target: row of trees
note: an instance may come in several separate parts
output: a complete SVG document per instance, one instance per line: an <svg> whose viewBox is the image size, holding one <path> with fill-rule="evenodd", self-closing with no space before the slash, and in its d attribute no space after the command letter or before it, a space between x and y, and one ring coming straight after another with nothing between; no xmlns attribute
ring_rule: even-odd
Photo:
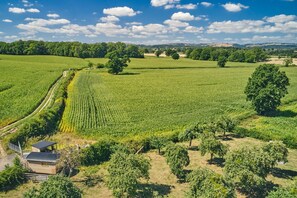
<svg viewBox="0 0 297 198"><path fill-rule="evenodd" d="M115 43L101 43L89 44L77 42L55 42L33 41L24 41L20 40L20 41L11 42L13 43L0 42L0 54L23 55L51 55L72 57L85 58L101 58L105 57L109 58L110 54L115 51L122 56L126 55L131 58L144 58L143 52L135 45L128 45L124 43L119 42Z"/></svg>
<svg viewBox="0 0 297 198"><path fill-rule="evenodd" d="M229 61L234 62L246 62L250 63L266 61L268 57L267 53L262 49L260 48L243 49L231 48L223 48L205 47L207 48L202 48L188 49L186 52L186 56L194 60L206 60L217 61L223 58Z"/></svg>

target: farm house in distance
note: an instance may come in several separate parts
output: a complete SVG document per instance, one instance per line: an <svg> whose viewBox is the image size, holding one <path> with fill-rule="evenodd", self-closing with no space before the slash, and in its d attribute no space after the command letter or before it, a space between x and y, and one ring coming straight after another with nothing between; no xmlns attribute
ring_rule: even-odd
<svg viewBox="0 0 297 198"><path fill-rule="evenodd" d="M32 145L32 152L23 155L23 159L25 160L26 167L31 171L34 173L49 174L53 175L58 173L57 172L57 162L59 158L59 154L56 151L56 142L44 141L42 141Z"/></svg>

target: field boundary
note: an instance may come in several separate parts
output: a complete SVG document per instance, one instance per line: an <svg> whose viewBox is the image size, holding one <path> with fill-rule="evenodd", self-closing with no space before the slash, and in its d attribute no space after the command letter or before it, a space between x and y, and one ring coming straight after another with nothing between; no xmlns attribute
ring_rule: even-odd
<svg viewBox="0 0 297 198"><path fill-rule="evenodd" d="M67 71L63 71L63 72L53 85L51 86L43 100L41 102L34 111L26 116L7 125L1 128L0 129L0 138L1 138L7 135L15 132L17 127L24 121L34 116L46 108L50 105L54 97L55 91L57 88L61 80L61 79L66 77L68 72Z"/></svg>

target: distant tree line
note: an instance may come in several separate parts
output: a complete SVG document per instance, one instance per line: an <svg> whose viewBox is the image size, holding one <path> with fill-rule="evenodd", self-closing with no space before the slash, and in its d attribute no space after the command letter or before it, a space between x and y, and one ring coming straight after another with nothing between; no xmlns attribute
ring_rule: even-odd
<svg viewBox="0 0 297 198"><path fill-rule="evenodd" d="M208 47L204 48L195 48L187 49L185 53L186 53L187 58L190 58L194 60L208 60L213 61L224 60L234 62L246 62L250 63L266 61L268 57L268 55L266 51L260 48L239 49L237 48L221 48Z"/></svg>
<svg viewBox="0 0 297 198"><path fill-rule="evenodd" d="M266 51L269 55L281 57L286 57L297 58L297 49L275 49L271 48L273 49L266 49Z"/></svg>
<svg viewBox="0 0 297 198"><path fill-rule="evenodd" d="M119 42L115 43L97 43L91 44L76 42L55 42L33 41L24 41L21 40L10 43L0 42L0 54L21 55L51 55L72 57L85 58L100 58L109 57L111 53L116 52L122 56L126 55L131 58L143 58L144 56L143 54L136 45L130 45L123 43Z"/></svg>

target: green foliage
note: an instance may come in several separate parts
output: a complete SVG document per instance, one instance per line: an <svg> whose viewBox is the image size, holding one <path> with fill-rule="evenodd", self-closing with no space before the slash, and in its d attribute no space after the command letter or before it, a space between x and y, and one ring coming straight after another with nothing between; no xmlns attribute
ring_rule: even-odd
<svg viewBox="0 0 297 198"><path fill-rule="evenodd" d="M226 134L226 132L233 132L236 126L235 121L231 119L232 118L225 116L221 116L223 117L220 117L216 124L217 128L217 130L224 133L223 135L225 136Z"/></svg>
<svg viewBox="0 0 297 198"><path fill-rule="evenodd" d="M289 58L285 58L283 61L283 64L287 67L293 64L293 60L292 57L287 57Z"/></svg>
<svg viewBox="0 0 297 198"><path fill-rule="evenodd" d="M156 57L158 57L164 52L160 50L156 50L155 53Z"/></svg>
<svg viewBox="0 0 297 198"><path fill-rule="evenodd" d="M234 188L224 180L224 178L220 175L208 169L204 168L198 168L190 173L187 177L187 181L188 181L190 185L190 189L188 193L188 197L195 198L234 198L236 197Z"/></svg>
<svg viewBox="0 0 297 198"><path fill-rule="evenodd" d="M264 193L265 189L266 181L265 179L277 162L282 161L287 161L287 155L288 151L282 143L278 142L271 142L260 148L244 148L232 152L227 155L224 170L227 179L241 189L244 193L251 194Z"/></svg>
<svg viewBox="0 0 297 198"><path fill-rule="evenodd" d="M145 179L149 179L149 170L151 166L148 160L143 157L144 156L133 154L129 154L122 152L117 152L112 155L108 168L109 175L108 182L108 187L112 190L115 197L131 197L136 193L137 187L139 183L139 179L143 178Z"/></svg>
<svg viewBox="0 0 297 198"><path fill-rule="evenodd" d="M184 166L188 166L190 162L187 149L180 145L177 145L173 143L171 143L166 146L164 155L168 164L170 168L172 173L178 177L179 179L183 179L185 176L185 174L183 170Z"/></svg>
<svg viewBox="0 0 297 198"><path fill-rule="evenodd" d="M297 196L297 180L295 177L294 183L288 187L284 188L285 187L281 187L275 188L275 190L269 193L267 197L268 198L296 198Z"/></svg>
<svg viewBox="0 0 297 198"><path fill-rule="evenodd" d="M17 41L10 43L0 42L0 54L25 55L52 55L73 57L84 58L102 58L112 51L118 51L122 55L126 55L131 58L143 58L144 56L140 51L138 47L134 45L127 45L124 43L119 42L113 43L101 43L89 44L77 42L55 42L33 41L23 41L19 40L21 41Z"/></svg>
<svg viewBox="0 0 297 198"><path fill-rule="evenodd" d="M169 56L173 56L172 55L177 53L177 51L169 48L170 49L165 50L165 55L169 57Z"/></svg>
<svg viewBox="0 0 297 198"><path fill-rule="evenodd" d="M14 160L14 162L13 166L6 166L5 169L0 172L0 191L3 191L12 189L16 187L26 181L24 173L26 172L21 163L19 158L17 156Z"/></svg>
<svg viewBox="0 0 297 198"><path fill-rule="evenodd" d="M287 88L289 84L289 79L284 72L279 71L279 68L274 65L268 64L263 65L259 66L248 80L248 82L244 92L247 96L247 100L251 101L254 108L259 114L263 115L276 110L276 109L281 103L281 99L288 93Z"/></svg>
<svg viewBox="0 0 297 198"><path fill-rule="evenodd" d="M171 55L172 59L177 60L181 57L180 56L178 53L174 53Z"/></svg>
<svg viewBox="0 0 297 198"><path fill-rule="evenodd" d="M267 153L270 157L271 162L271 167L273 167L275 166L277 162L284 162L284 163L288 161L287 159L288 155L288 150L284 144L282 143L284 142L276 141L272 141L262 147L262 150Z"/></svg>
<svg viewBox="0 0 297 198"><path fill-rule="evenodd" d="M99 68L104 68L105 66L105 65L101 63L97 63L96 66L96 68L101 69Z"/></svg>
<svg viewBox="0 0 297 198"><path fill-rule="evenodd" d="M73 184L70 179L62 176L52 176L46 181L41 183L39 190L34 187L23 194L24 198L75 198L81 198L82 196L82 191Z"/></svg>
<svg viewBox="0 0 297 198"><path fill-rule="evenodd" d="M123 57L121 57L111 56L109 61L106 63L105 67L108 68L108 72L112 74L116 74L116 75L123 71L124 68L129 66L128 65L127 62L130 62L130 60L127 56Z"/></svg>
<svg viewBox="0 0 297 198"><path fill-rule="evenodd" d="M167 142L168 144L168 139L164 137L163 137L154 136L150 138L150 144L152 148L154 148L158 149L158 154L162 153L161 152L161 149L166 146Z"/></svg>
<svg viewBox="0 0 297 198"><path fill-rule="evenodd" d="M203 133L203 129L201 125L198 124L193 127L193 128L185 130L184 132L179 133L179 140L182 141L189 141L189 146L193 145L192 144L192 140L199 137L200 134Z"/></svg>
<svg viewBox="0 0 297 198"><path fill-rule="evenodd" d="M225 67L227 60L228 59L224 56L219 56L218 61L218 63L217 63L219 67Z"/></svg>
<svg viewBox="0 0 297 198"><path fill-rule="evenodd" d="M81 164L86 166L97 165L104 162L109 160L114 151L114 147L116 144L115 142L109 141L100 141L96 143L91 145L88 147L81 150Z"/></svg>
<svg viewBox="0 0 297 198"><path fill-rule="evenodd" d="M212 162L214 154L220 157L222 157L227 154L228 148L228 147L223 144L218 140L216 138L214 134L209 132L205 132L201 137L201 143L199 149L200 147L201 154L203 157L206 153L210 153L211 156L210 161Z"/></svg>

